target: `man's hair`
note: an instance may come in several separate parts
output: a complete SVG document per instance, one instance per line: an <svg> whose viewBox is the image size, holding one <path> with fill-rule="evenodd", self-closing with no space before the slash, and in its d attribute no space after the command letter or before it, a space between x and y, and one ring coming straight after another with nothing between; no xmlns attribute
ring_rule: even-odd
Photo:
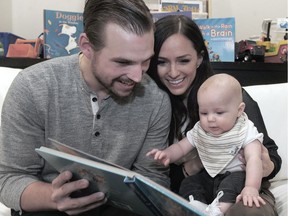
<svg viewBox="0 0 288 216"><path fill-rule="evenodd" d="M145 3L141 0L86 0L83 16L84 30L90 42L95 50L101 50L105 45L105 27L110 23L116 24L120 26L128 32L131 32L141 36L142 35L154 29L154 25L152 17L150 12L148 8Z"/></svg>

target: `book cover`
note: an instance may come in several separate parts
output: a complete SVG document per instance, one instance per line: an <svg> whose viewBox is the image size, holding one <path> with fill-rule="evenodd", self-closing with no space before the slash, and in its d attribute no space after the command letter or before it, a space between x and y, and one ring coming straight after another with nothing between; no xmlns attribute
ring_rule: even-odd
<svg viewBox="0 0 288 216"><path fill-rule="evenodd" d="M78 12L74 12L51 10L44 10L44 58L51 58L70 55L74 54L79 52L78 42L80 34L83 32L83 13Z"/></svg>
<svg viewBox="0 0 288 216"><path fill-rule="evenodd" d="M144 0L145 4L146 4L150 11L158 11L162 8L160 7L161 5L161 0Z"/></svg>
<svg viewBox="0 0 288 216"><path fill-rule="evenodd" d="M209 19L194 19L195 22L199 27L202 32L206 44L210 59L210 61L215 62L234 62L235 58L235 18L213 18Z"/></svg>
<svg viewBox="0 0 288 216"><path fill-rule="evenodd" d="M194 215L204 215L197 208L197 206L193 206L186 200L162 186L147 178L137 173L114 164L103 160L78 150L62 144L52 140L52 148L42 146L35 151L48 162L53 167L59 172L66 170L70 170L73 174L73 180L84 178L90 181L89 188L73 193L74 198L75 197L83 196L95 192L100 191L105 193L108 199L107 204L133 212L141 215L148 216L152 215L161 216L179 215L183 216Z"/></svg>
<svg viewBox="0 0 288 216"><path fill-rule="evenodd" d="M178 11L174 12L151 12L153 19L154 23L155 22L161 18L169 15L183 15L188 17L192 19L192 12L190 11Z"/></svg>
<svg viewBox="0 0 288 216"><path fill-rule="evenodd" d="M203 13L203 2L201 1L184 1L166 0L162 0L161 9L163 11L190 11L193 13Z"/></svg>

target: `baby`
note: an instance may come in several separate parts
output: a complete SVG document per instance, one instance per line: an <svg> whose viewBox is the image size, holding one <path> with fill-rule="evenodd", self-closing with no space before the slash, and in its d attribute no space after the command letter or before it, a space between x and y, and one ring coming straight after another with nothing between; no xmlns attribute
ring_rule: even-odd
<svg viewBox="0 0 288 216"><path fill-rule="evenodd" d="M236 202L243 201L244 205L251 206L254 204L259 207L260 203L265 204L265 202L259 195L259 189L261 185L262 175L261 147L263 139L263 134L258 132L255 126L248 118L244 111L245 105L242 99L242 89L240 84L236 79L229 75L225 74L217 74L207 79L201 86L197 94L200 121L196 123L193 129L188 131L185 138L164 150L153 149L146 155L152 157L166 166L175 162L190 152L193 148L197 148L200 158L205 170L191 177L192 182L188 190L191 195L190 204L202 202L207 204L207 200L214 199L207 190L214 191L219 194L214 201L205 209L207 215L222 215ZM243 148L246 161L246 174L243 170L242 162L238 158L239 150Z"/></svg>

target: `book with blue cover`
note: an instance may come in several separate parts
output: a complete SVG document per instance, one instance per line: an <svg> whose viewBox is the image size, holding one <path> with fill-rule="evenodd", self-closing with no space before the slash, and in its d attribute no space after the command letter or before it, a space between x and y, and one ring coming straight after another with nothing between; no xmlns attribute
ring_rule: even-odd
<svg viewBox="0 0 288 216"><path fill-rule="evenodd" d="M69 55L74 54L79 52L78 40L80 35L83 31L83 13L79 12L73 12L53 10L44 10L44 58L51 58Z"/></svg>
<svg viewBox="0 0 288 216"><path fill-rule="evenodd" d="M46 161L59 172L69 170L72 172L74 180L85 178L89 181L89 187L71 195L73 197L83 196L100 191L105 193L108 200L107 204L132 212L145 216L173 216L177 215L186 216L198 216L204 215L198 207L191 204L186 200L173 192L142 175L115 164L76 149L51 139L50 138L51 145L41 147L36 149L36 152Z"/></svg>
<svg viewBox="0 0 288 216"><path fill-rule="evenodd" d="M232 18L220 18L198 19L193 20L199 27L202 32L208 50L210 61L215 62L235 62L235 18L231 17Z"/></svg>

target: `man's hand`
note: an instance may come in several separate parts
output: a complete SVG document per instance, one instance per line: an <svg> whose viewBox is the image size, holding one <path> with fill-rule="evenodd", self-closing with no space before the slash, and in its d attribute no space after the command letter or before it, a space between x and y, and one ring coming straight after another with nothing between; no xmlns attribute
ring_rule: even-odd
<svg viewBox="0 0 288 216"><path fill-rule="evenodd" d="M56 205L57 210L63 212L67 213L69 215L75 215L91 210L100 206L104 204L107 200L104 193L100 192L94 193L90 195L78 198L70 198L70 194L78 190L84 189L89 186L89 182L84 179L69 182L72 177L72 172L66 171L62 173L52 181L52 192L51 199Z"/></svg>

